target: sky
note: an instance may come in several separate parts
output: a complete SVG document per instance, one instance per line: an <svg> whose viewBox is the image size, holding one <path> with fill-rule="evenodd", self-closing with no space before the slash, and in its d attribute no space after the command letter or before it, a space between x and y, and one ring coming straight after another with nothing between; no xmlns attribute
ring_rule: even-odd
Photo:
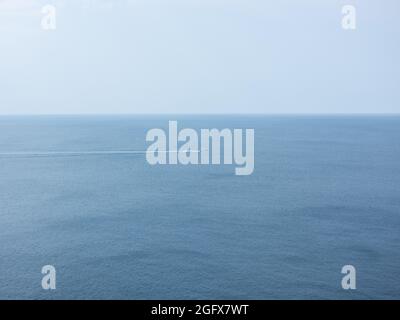
<svg viewBox="0 0 400 320"><path fill-rule="evenodd" d="M292 114L305 113L400 113L400 1L393 0L182 0L0 0L0 114L57 114L242 113ZM46 3L56 7L56 30L43 30L41 24L44 14L40 11ZM356 9L356 30L344 30L341 23L343 5L353 5Z"/></svg>

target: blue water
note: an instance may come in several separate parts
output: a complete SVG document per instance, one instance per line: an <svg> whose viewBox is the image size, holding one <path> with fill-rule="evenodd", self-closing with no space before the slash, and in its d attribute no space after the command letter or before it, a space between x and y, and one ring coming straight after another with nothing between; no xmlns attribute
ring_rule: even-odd
<svg viewBox="0 0 400 320"><path fill-rule="evenodd" d="M388 116L156 116L93 116L71 117L0 117L0 299L341 299L400 299L400 117ZM143 154L80 154L79 151L146 150L145 133L152 128L167 128L168 120L178 120L179 128L255 128L255 172L249 176L234 176L234 166L187 166L179 165L149 166ZM41 267L49 263L57 268L57 290L45 292L41 287ZM357 272L357 290L341 290L341 267L348 264L355 265ZM73 155L45 154L56 151L79 153ZM44 152L44 154L17 154L17 152Z"/></svg>

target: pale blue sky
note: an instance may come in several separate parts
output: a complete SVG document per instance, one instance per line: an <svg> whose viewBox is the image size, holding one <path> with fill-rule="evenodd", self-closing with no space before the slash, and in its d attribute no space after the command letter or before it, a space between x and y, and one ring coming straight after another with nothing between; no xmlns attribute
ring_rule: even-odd
<svg viewBox="0 0 400 320"><path fill-rule="evenodd" d="M283 0L278 1L256 0L88 0L89 6L84 7L81 0L0 0L0 114L157 113L400 113L400 1L394 0ZM40 24L41 16L40 9L46 2L57 6L57 30L43 31ZM357 30L347 32L341 28L341 9L346 3L357 7ZM121 4L109 9L108 3Z"/></svg>

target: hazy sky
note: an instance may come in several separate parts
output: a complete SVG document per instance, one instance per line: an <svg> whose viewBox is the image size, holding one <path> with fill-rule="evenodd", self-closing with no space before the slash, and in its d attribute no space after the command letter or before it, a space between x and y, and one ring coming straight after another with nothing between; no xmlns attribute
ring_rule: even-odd
<svg viewBox="0 0 400 320"><path fill-rule="evenodd" d="M400 112L400 2L396 0L134 0L58 0L0 0L0 114L98 113L343 113ZM41 7L48 3L57 7L56 31L44 31L41 27ZM357 30L348 31L341 28L342 5L355 5L357 12Z"/></svg>

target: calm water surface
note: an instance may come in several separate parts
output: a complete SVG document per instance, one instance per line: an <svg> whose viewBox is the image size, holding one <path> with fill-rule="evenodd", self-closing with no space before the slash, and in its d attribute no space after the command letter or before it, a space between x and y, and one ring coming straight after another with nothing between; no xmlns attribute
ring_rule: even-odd
<svg viewBox="0 0 400 320"><path fill-rule="evenodd" d="M117 116L39 117L0 117L0 298L5 299L312 299L323 298L346 299L400 299L400 117L382 116L345 117L341 116ZM145 134L151 128L167 128L169 120L178 120L179 128L255 128L255 172L249 176L234 176L234 166L149 166L143 154L79 154L81 151L146 150ZM350 292L341 289L341 267L348 263L357 267L357 290ZM52 263L57 269L57 290L49 292L41 289L41 267ZM45 154L58 151L79 153L73 155Z"/></svg>

